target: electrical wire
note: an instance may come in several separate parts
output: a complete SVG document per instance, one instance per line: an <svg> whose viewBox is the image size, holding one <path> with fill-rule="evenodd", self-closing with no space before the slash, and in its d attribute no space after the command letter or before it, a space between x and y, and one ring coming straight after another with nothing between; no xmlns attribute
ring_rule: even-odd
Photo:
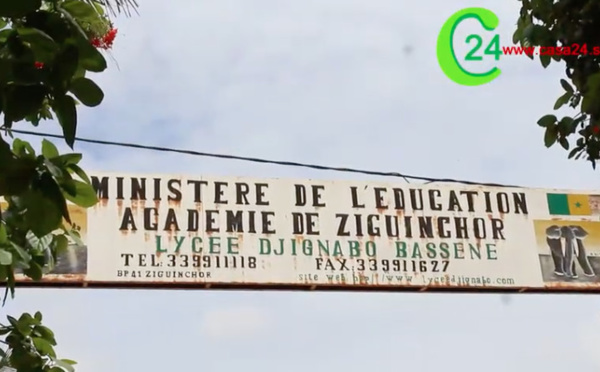
<svg viewBox="0 0 600 372"><path fill-rule="evenodd" d="M76 137L75 141L92 144L147 150L161 152L165 152L230 160L236 160L257 163L306 168L318 170L326 170L340 172L389 177L402 178L407 181L412 180L422 181L426 183L455 183L467 185L472 185L494 187L521 187L512 185L492 183L487 183L464 180L444 178L436 178L421 176L410 175L397 172L387 172L353 168L328 166L288 161L273 160L267 159L234 155L213 153L164 147L122 142L110 141ZM64 136L54 134L24 130L10 129L11 132L41 137L64 139Z"/></svg>

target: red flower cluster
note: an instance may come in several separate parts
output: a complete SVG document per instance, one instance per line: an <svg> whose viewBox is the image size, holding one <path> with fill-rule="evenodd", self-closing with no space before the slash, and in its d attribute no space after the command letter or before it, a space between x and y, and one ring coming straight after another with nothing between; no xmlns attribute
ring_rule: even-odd
<svg viewBox="0 0 600 372"><path fill-rule="evenodd" d="M34 64L35 68L38 69L42 69L44 67L44 63L42 62L37 62L37 60Z"/></svg>
<svg viewBox="0 0 600 372"><path fill-rule="evenodd" d="M600 133L600 126L596 126L598 125L594 126L591 128L593 133L597 135Z"/></svg>
<svg viewBox="0 0 600 372"><path fill-rule="evenodd" d="M117 33L117 29L115 28L111 28L106 34L101 37L96 37L91 40L91 43L94 47L104 49L110 49L112 46Z"/></svg>

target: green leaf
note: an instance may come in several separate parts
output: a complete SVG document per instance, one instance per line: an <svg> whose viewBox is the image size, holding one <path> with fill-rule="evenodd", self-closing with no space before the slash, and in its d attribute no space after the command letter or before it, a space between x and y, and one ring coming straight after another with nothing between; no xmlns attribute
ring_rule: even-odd
<svg viewBox="0 0 600 372"><path fill-rule="evenodd" d="M569 116L563 116L558 123L558 125L563 127L568 126L570 126L575 120L575 119Z"/></svg>
<svg viewBox="0 0 600 372"><path fill-rule="evenodd" d="M31 329L29 325L27 320L24 321L18 320L12 317L8 317L6 318L10 318L9 321L14 328L20 333L26 336L30 335L31 333Z"/></svg>
<svg viewBox="0 0 600 372"><path fill-rule="evenodd" d="M6 163L10 161L11 161L14 156L14 154L12 153L10 145L0 137L0 166L2 166Z"/></svg>
<svg viewBox="0 0 600 372"><path fill-rule="evenodd" d="M6 20L0 19L0 29L1 29L5 28L8 24L8 22Z"/></svg>
<svg viewBox="0 0 600 372"><path fill-rule="evenodd" d="M556 123L557 119L555 115L546 115L544 116L538 120L537 124L542 127L547 127Z"/></svg>
<svg viewBox="0 0 600 372"><path fill-rule="evenodd" d="M65 198L70 201L81 207L88 208L94 206L98 201L96 193L93 187L89 184L81 181L73 180L75 184L76 190L76 194L71 194L64 192Z"/></svg>
<svg viewBox="0 0 600 372"><path fill-rule="evenodd" d="M77 13L82 9L76 9L84 2L77 0L70 0L66 2L68 10L64 8L64 4L59 10L71 24L74 29L77 30L76 42L79 50L79 60L80 66L86 70L94 72L103 72L107 67L106 61L103 56L91 43L87 35L78 22L78 21L86 21L85 19L81 18L76 19L70 12ZM99 19L97 18L94 20L87 19L88 22L92 24ZM84 13L89 13L85 9Z"/></svg>
<svg viewBox="0 0 600 372"><path fill-rule="evenodd" d="M13 258L12 253L9 252L3 249L0 249L0 265L10 266L13 262Z"/></svg>
<svg viewBox="0 0 600 372"><path fill-rule="evenodd" d="M91 80L87 78L83 77L84 78L78 78L73 80L70 87L70 91L85 105L89 107L94 107L99 105L103 101L104 95L103 91Z"/></svg>
<svg viewBox="0 0 600 372"><path fill-rule="evenodd" d="M82 65L78 65L77 70L76 69L74 76L73 74L73 78L76 78L85 77L86 73L86 69L82 67L80 66Z"/></svg>
<svg viewBox="0 0 600 372"><path fill-rule="evenodd" d="M15 288L16 282L13 270L8 270L7 272L8 276L6 282L7 286L4 299L3 300L3 307L7 299L6 292L7 294L9 290L10 291L11 297L14 298Z"/></svg>
<svg viewBox="0 0 600 372"><path fill-rule="evenodd" d="M581 108L581 111L590 113L595 112L598 110L600 94L600 72L598 72L589 76L587 80L587 89L584 96L583 96Z"/></svg>
<svg viewBox="0 0 600 372"><path fill-rule="evenodd" d="M56 357L56 355L53 346L46 340L42 338L34 337L33 336L32 340L35 347L41 355L48 355L54 358Z"/></svg>
<svg viewBox="0 0 600 372"><path fill-rule="evenodd" d="M67 173L63 172L63 170L48 159L44 159L43 164L53 177L55 177L58 179L62 179Z"/></svg>
<svg viewBox="0 0 600 372"><path fill-rule="evenodd" d="M36 68L33 60L35 57L32 52L32 61L20 62L16 62L12 64L12 81L17 84L22 85L36 85L40 84L40 80L43 80L43 72Z"/></svg>
<svg viewBox="0 0 600 372"><path fill-rule="evenodd" d="M79 166L75 164L72 164L67 167L70 169L79 177L85 182L88 184L91 184L91 180L90 179L84 171L84 170L79 167Z"/></svg>
<svg viewBox="0 0 600 372"><path fill-rule="evenodd" d="M15 61L26 63L33 65L35 61L35 56L30 46L22 40L20 36L15 29L8 29L12 31L7 36L6 46L8 50L13 56Z"/></svg>
<svg viewBox="0 0 600 372"><path fill-rule="evenodd" d="M0 244L4 244L8 241L8 237L5 223L2 221L0 221Z"/></svg>
<svg viewBox="0 0 600 372"><path fill-rule="evenodd" d="M568 92L566 92L566 93L560 96L555 103L554 107L554 110L558 110L560 108L564 105L568 103L571 97L572 93Z"/></svg>
<svg viewBox="0 0 600 372"><path fill-rule="evenodd" d="M52 159L55 163L60 165L61 166L68 167L72 165L76 165L82 158L82 154L78 153L72 153L68 154L64 154Z"/></svg>
<svg viewBox="0 0 600 372"><path fill-rule="evenodd" d="M24 249L20 246L15 243L16 242L11 242L11 246L19 256L22 259L23 263L27 263L28 264L31 259L31 255Z"/></svg>
<svg viewBox="0 0 600 372"><path fill-rule="evenodd" d="M107 67L107 63L103 55L93 46L91 44L89 40L82 37L78 39L78 45L80 53L80 66L91 72L100 72L104 71Z"/></svg>
<svg viewBox="0 0 600 372"><path fill-rule="evenodd" d="M65 10L76 20L86 22L93 23L98 20L99 15L95 8L91 5L86 2L79 0L66 0L60 4L60 7Z"/></svg>
<svg viewBox="0 0 600 372"><path fill-rule="evenodd" d="M39 322L41 322L43 320L43 316L41 312L37 311L36 312L34 315L35 319Z"/></svg>
<svg viewBox="0 0 600 372"><path fill-rule="evenodd" d="M547 27L543 25L536 24L532 24L533 27L530 29L526 28L524 32L525 37L531 44L536 45L552 45L551 41L552 37L551 33ZM547 56L549 60L551 56Z"/></svg>
<svg viewBox="0 0 600 372"><path fill-rule="evenodd" d="M36 155L35 151L29 142L21 140L22 139L16 138L13 141L13 152L21 157L27 157L30 159L35 159Z"/></svg>
<svg viewBox="0 0 600 372"><path fill-rule="evenodd" d="M560 145L566 150L570 149L569 148L569 144L568 140L564 137L560 137L559 142Z"/></svg>
<svg viewBox="0 0 600 372"><path fill-rule="evenodd" d="M565 79L561 79L560 81L561 85L565 91L569 93L573 93L574 91L572 87Z"/></svg>
<svg viewBox="0 0 600 372"><path fill-rule="evenodd" d="M568 155L568 159L570 159L572 158L580 152L582 151L581 148L577 147L570 151Z"/></svg>
<svg viewBox="0 0 600 372"><path fill-rule="evenodd" d="M66 10L59 6L58 8L57 8L61 15L67 20L71 27L76 33L78 35L87 38L87 34L86 33L83 29L78 21Z"/></svg>
<svg viewBox="0 0 600 372"><path fill-rule="evenodd" d="M20 0L16 1L12 0L2 0L0 3L0 17L5 18L21 18L29 13L34 11L41 7L41 0Z"/></svg>
<svg viewBox="0 0 600 372"><path fill-rule="evenodd" d="M550 147L555 143L557 139L558 133L555 126L547 126L546 129L544 138L544 142L545 146L549 148Z"/></svg>
<svg viewBox="0 0 600 372"><path fill-rule="evenodd" d="M524 39L530 43L532 43L531 39L534 32L535 25L531 23L530 22L523 30L522 35L523 39Z"/></svg>
<svg viewBox="0 0 600 372"><path fill-rule="evenodd" d="M5 92L4 98L6 99L4 106L5 119L14 122L22 120L29 115L37 114L42 107L45 97L48 92L46 87L41 84L37 84L33 85L11 85Z"/></svg>
<svg viewBox="0 0 600 372"><path fill-rule="evenodd" d="M77 120L77 115L74 98L68 95L57 97L54 101L52 107L55 112L62 127L65 140L69 147L73 148L76 134Z"/></svg>
<svg viewBox="0 0 600 372"><path fill-rule="evenodd" d="M591 112L595 101L595 97L591 94L589 93L585 95L584 95L582 99L581 110L583 112Z"/></svg>
<svg viewBox="0 0 600 372"><path fill-rule="evenodd" d="M36 319L30 315L32 314L27 313L23 313L19 318L18 320L20 325L21 325L24 327L30 327L31 325L35 325L40 324L35 320Z"/></svg>
<svg viewBox="0 0 600 372"><path fill-rule="evenodd" d="M544 54L542 55L540 55L540 59L541 63L544 68L547 68L551 61L552 60L550 55Z"/></svg>
<svg viewBox="0 0 600 372"><path fill-rule="evenodd" d="M0 59L0 83L6 84L7 83L11 81L14 81L13 70L12 72L13 67L13 63L10 61L6 59ZM0 44L3 43L1 35L2 33L0 30ZM1 106L1 101L0 104Z"/></svg>
<svg viewBox="0 0 600 372"><path fill-rule="evenodd" d="M32 50L38 61L45 62L51 61L59 48L58 44L46 33L36 28L17 28L17 31L22 40L30 44Z"/></svg>
<svg viewBox="0 0 600 372"><path fill-rule="evenodd" d="M40 337L49 342L52 346L56 346L56 342L54 332L45 326L39 325L35 327L34 331L37 331L40 335Z"/></svg>
<svg viewBox="0 0 600 372"><path fill-rule="evenodd" d="M45 172L40 175L40 182L39 184L40 190L46 198L50 200L58 207L61 212L63 217L70 223L70 219L66 202L63 192L57 181L51 174ZM67 181L72 182L70 179Z"/></svg>
<svg viewBox="0 0 600 372"><path fill-rule="evenodd" d="M25 217L33 233L38 237L42 237L50 233L59 227L63 217L61 209L51 200L43 196L44 195L37 191L30 191L24 199L27 209L25 215Z"/></svg>
<svg viewBox="0 0 600 372"><path fill-rule="evenodd" d="M15 327L13 328L18 328L18 326L19 324L17 319L11 316L8 316L7 314L7 319L11 326Z"/></svg>
<svg viewBox="0 0 600 372"><path fill-rule="evenodd" d="M57 366L59 366L63 369L68 372L73 372L76 370L72 367L77 363L73 361L67 359L63 359L61 360L57 360L56 362Z"/></svg>
<svg viewBox="0 0 600 372"><path fill-rule="evenodd" d="M30 263L30 267L26 269L23 270L23 273L35 281L38 281L42 279L43 275L43 267L39 264L36 262L32 260Z"/></svg>
<svg viewBox="0 0 600 372"><path fill-rule="evenodd" d="M98 13L99 15L103 16L105 14L104 7L96 1L94 0L92 0L92 4L93 4L95 9Z"/></svg>
<svg viewBox="0 0 600 372"><path fill-rule="evenodd" d="M45 139L43 139L42 144L42 154L48 159L52 159L57 157L60 155L57 148L56 147L53 143Z"/></svg>
<svg viewBox="0 0 600 372"><path fill-rule="evenodd" d="M0 195L9 196L16 196L20 195L28 189L32 180L37 173L35 160L21 157L13 160L8 163L0 163L0 168L4 168L0 172Z"/></svg>
<svg viewBox="0 0 600 372"><path fill-rule="evenodd" d="M54 87L65 94L68 88L68 84L71 80L77 71L79 62L79 51L77 46L74 42L68 41L66 44L56 56L51 74L51 80Z"/></svg>
<svg viewBox="0 0 600 372"><path fill-rule="evenodd" d="M14 30L15 29L9 28L5 29L4 28L1 32L0 30L0 42L5 43L12 34L13 34Z"/></svg>

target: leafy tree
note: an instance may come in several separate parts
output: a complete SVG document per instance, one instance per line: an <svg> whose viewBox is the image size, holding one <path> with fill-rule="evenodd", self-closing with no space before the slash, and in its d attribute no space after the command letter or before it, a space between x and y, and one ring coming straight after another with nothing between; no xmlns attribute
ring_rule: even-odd
<svg viewBox="0 0 600 372"><path fill-rule="evenodd" d="M521 0L521 8L516 30L513 36L513 42L525 47L536 46L544 46L546 51L555 55L538 55L545 69L553 60L557 62L564 61L566 66L566 77L559 81L564 91L553 106L555 111L566 105L577 111L575 115L560 118L553 114L546 115L539 119L538 125L545 128L544 142L548 148L557 143L570 153L567 157L578 159L582 157L590 162L594 168L600 157L600 32L600 0ZM533 59L533 55L528 56Z"/></svg>
<svg viewBox="0 0 600 372"><path fill-rule="evenodd" d="M37 153L28 142L13 137L11 130L14 125L26 122L36 126L44 119L55 119L62 128L66 143L73 149L78 123L76 105L81 104L91 107L99 105L104 97L102 90L87 76L88 72L103 72L108 66L100 49L109 49L116 35L108 13L135 9L136 4L129 0L123 0L110 3L105 0L0 0L0 114L2 118L0 136L0 226L0 280L6 284L5 301L9 292L14 297L17 274L37 281L52 270L58 255L65 250L70 242L80 240L77 230L72 227L67 202L86 208L94 205L97 201L95 192L86 173L78 166L83 155L75 153L60 154L51 141L43 140L41 153ZM0 335L4 337L5 350L0 349L0 367L8 366L20 372L50 372L73 371L73 361L57 359L54 349L56 342L53 332L42 324L42 315L38 312L33 315L26 313L17 318L7 317L8 324L0 324Z"/></svg>

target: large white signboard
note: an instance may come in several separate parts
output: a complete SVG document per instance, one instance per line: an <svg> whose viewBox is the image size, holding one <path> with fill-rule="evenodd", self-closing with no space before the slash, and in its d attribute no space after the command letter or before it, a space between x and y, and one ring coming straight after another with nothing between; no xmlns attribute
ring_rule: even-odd
<svg viewBox="0 0 600 372"><path fill-rule="evenodd" d="M99 205L87 210L72 208L72 219L82 236L85 246L72 245L45 282L116 285L126 287L137 285L211 286L313 288L334 287L351 290L363 288L384 289L448 288L453 289L543 289L600 290L600 196L593 192L441 185L423 186L401 183L266 179L163 175L94 174L93 181L100 199Z"/></svg>

